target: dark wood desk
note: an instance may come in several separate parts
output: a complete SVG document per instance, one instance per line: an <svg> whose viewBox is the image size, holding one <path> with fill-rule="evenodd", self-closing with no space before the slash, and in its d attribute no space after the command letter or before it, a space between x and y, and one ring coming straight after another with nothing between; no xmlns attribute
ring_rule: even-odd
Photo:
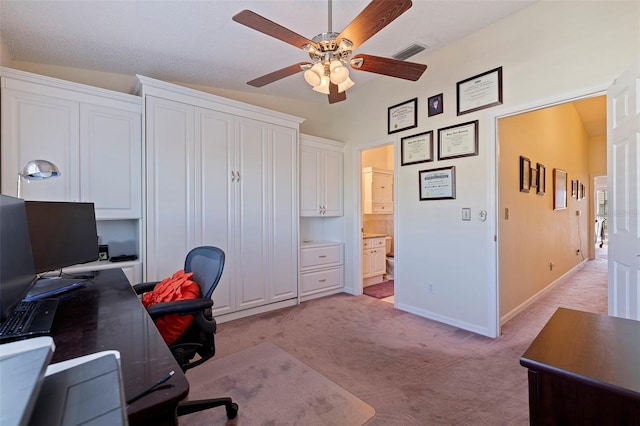
<svg viewBox="0 0 640 426"><path fill-rule="evenodd" d="M559 308L520 359L521 366L528 367L530 420L530 425L640 425L640 322L631 320L567 309Z"/></svg>
<svg viewBox="0 0 640 426"><path fill-rule="evenodd" d="M52 362L57 362L99 351L114 349L120 351L125 400L150 387L171 370L175 371L175 375L159 389L131 404L127 410L130 424L175 424L175 410L178 402L187 396L189 388L188 381L131 287L121 269L97 271L95 278L84 287L62 296L53 324L52 337L56 346Z"/></svg>

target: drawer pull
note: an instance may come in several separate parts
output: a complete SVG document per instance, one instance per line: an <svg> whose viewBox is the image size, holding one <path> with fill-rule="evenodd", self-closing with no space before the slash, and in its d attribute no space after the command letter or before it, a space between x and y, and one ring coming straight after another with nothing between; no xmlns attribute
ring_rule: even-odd
<svg viewBox="0 0 640 426"><path fill-rule="evenodd" d="M327 279L322 279L318 281L321 283L327 281L325 280Z"/></svg>
<svg viewBox="0 0 640 426"><path fill-rule="evenodd" d="M326 258L326 255L320 255L319 258Z"/></svg>

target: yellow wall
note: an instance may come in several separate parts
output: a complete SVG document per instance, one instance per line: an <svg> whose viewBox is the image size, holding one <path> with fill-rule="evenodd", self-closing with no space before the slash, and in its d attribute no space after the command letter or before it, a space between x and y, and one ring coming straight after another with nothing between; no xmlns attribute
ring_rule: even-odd
<svg viewBox="0 0 640 426"><path fill-rule="evenodd" d="M589 223L590 165L590 151L601 149L593 147L573 104L569 103L501 119L498 126L499 146L499 208L498 212L499 242L500 314L503 318L585 259L588 251L589 233L593 227ZM519 156L530 158L532 168L539 162L546 167L546 188L544 195L538 195L533 187L528 194L519 191ZM553 200L553 168L563 169L567 172L568 190L567 209L554 211ZM579 200L571 196L571 180L578 180L585 184L587 198ZM509 218L505 219L505 209L509 210ZM575 254L578 248L582 254ZM606 174L606 157L604 170Z"/></svg>

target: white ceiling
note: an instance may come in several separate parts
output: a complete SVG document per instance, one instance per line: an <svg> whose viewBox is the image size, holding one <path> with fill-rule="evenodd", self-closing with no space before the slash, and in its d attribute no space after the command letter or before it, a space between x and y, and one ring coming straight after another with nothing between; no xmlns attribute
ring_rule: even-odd
<svg viewBox="0 0 640 426"><path fill-rule="evenodd" d="M261 88L246 85L247 81L298 62L307 61L310 57L301 50L232 21L232 16L244 9L249 9L309 39L328 30L328 0L295 0L121 1L24 1L0 0L0 34L13 60L57 65L130 75L139 74L163 80L322 102L327 102L326 96L313 92L299 73ZM415 42L429 46L427 50L408 60L428 64L429 53L519 10L536 0L450 0L446 1L416 0L410 9L358 48L355 52L390 57ZM339 32L368 4L368 0L332 0L332 31ZM393 78L354 70L352 77L356 84L349 92L360 90L374 79ZM429 68L421 78L429 79Z"/></svg>

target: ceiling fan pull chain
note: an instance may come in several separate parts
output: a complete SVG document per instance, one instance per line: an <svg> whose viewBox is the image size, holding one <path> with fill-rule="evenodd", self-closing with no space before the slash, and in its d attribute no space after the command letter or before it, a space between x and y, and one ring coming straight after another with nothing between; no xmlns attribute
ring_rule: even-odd
<svg viewBox="0 0 640 426"><path fill-rule="evenodd" d="M332 0L328 0L328 32L331 33L332 31Z"/></svg>

